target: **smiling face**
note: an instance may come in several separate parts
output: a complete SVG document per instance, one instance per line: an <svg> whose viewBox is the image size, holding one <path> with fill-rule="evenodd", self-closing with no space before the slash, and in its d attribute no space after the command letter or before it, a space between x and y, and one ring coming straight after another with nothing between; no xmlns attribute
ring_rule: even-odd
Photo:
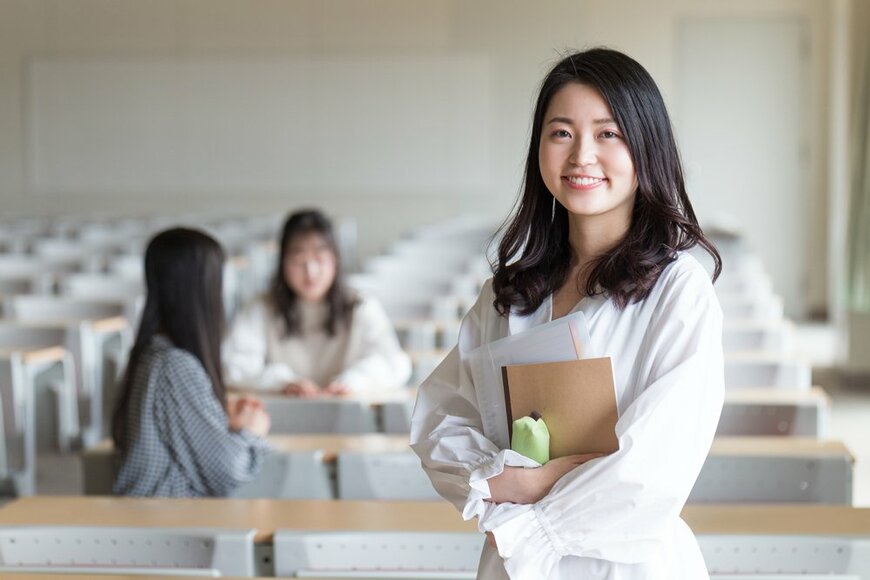
<svg viewBox="0 0 870 580"><path fill-rule="evenodd" d="M637 178L628 147L622 132L616 123L609 107L597 90L587 85L569 82L554 94L545 113L539 148L539 165L542 178L547 188L573 217L606 216L629 224L637 188Z"/></svg>
<svg viewBox="0 0 870 580"><path fill-rule="evenodd" d="M337 265L336 254L324 236L316 232L298 234L289 240L283 265L283 272L286 283L301 300L308 302L318 302L323 300L335 281Z"/></svg>

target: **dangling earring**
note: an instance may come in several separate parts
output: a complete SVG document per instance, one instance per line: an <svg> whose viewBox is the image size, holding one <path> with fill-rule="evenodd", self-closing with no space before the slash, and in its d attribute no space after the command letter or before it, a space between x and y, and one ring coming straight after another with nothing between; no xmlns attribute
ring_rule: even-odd
<svg viewBox="0 0 870 580"><path fill-rule="evenodd" d="M552 199L551 221L552 224L555 220L555 216L556 200L554 196Z"/></svg>

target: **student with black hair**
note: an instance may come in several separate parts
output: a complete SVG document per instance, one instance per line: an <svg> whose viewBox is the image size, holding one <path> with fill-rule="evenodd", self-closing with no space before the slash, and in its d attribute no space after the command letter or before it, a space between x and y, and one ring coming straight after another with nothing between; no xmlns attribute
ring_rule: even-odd
<svg viewBox="0 0 870 580"><path fill-rule="evenodd" d="M318 210L302 210L289 216L282 230L277 268L269 292L256 300L237 315L224 345L223 360L228 382L242 387L283 392L291 396L310 397L321 395L339 395L354 391L397 388L405 384L411 373L410 359L402 350L390 321L378 300L358 294L345 285L337 243L331 221Z"/></svg>
<svg viewBox="0 0 870 580"><path fill-rule="evenodd" d="M709 577L696 540L679 515L710 449L724 398L722 314L708 274L687 250L698 246L713 256L716 277L721 269L719 254L700 229L686 191L680 160L665 104L651 76L638 62L615 50L594 49L565 56L546 76L537 99L521 197L503 232L493 277L462 324L458 345L420 388L412 422L411 443L438 492L458 508L466 520L475 517L489 539L481 558L479 578L622 580L697 580ZM607 456L568 456L541 465L493 442L507 440L507 423L484 421L476 392L502 386L473 383L467 354L476 347L577 311L585 313L592 343L614 362L619 450Z"/></svg>
<svg viewBox="0 0 870 580"><path fill-rule="evenodd" d="M220 347L224 326L222 291L223 251L217 242L205 234L195 230L176 228L159 233L150 241L145 254L146 301L136 340L131 352L112 423L112 436L123 460L114 485L114 493L124 495L173 497L226 496L239 484L252 479L261 468L267 448L264 438L270 427L270 419L259 401L244 396L228 403L220 365Z"/></svg>

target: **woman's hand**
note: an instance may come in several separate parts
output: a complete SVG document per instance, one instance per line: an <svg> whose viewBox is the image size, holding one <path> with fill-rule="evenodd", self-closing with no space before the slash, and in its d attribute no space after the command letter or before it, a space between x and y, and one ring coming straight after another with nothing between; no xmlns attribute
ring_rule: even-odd
<svg viewBox="0 0 870 580"><path fill-rule="evenodd" d="M291 382L285 385L282 391L285 395L294 396L302 398L309 398L316 397L320 392L319 386L313 381L309 379L301 379L297 381Z"/></svg>
<svg viewBox="0 0 870 580"><path fill-rule="evenodd" d="M551 460L542 467L534 468L506 467L500 475L487 480L490 488L491 500L495 503L504 503L531 504L536 503L548 494L557 481L573 469L590 460L603 456L602 452L567 456Z"/></svg>
<svg viewBox="0 0 870 580"><path fill-rule="evenodd" d="M324 390L325 393L330 395L339 396L348 394L350 390L346 385L339 383L333 382L328 385Z"/></svg>
<svg viewBox="0 0 870 580"><path fill-rule="evenodd" d="M585 454L571 455L551 460L539 469L532 470L532 478L533 484L530 493L533 500L528 503L535 503L547 495L555 484L564 476L575 468L593 459L601 457L605 455L604 453L591 453Z"/></svg>
<svg viewBox="0 0 870 580"><path fill-rule="evenodd" d="M245 429L258 436L263 437L267 435L271 425L271 421L260 400L249 396L243 396L230 401L228 407L229 426L235 431Z"/></svg>

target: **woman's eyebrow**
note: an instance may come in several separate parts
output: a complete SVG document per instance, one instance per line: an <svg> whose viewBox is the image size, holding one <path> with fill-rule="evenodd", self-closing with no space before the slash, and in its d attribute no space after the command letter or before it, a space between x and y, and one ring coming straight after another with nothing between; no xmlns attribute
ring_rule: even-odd
<svg viewBox="0 0 870 580"><path fill-rule="evenodd" d="M573 124L573 120L569 118L565 117L553 117L546 123L549 124L556 123ZM611 118L602 118L598 119L594 119L592 123L598 125L603 124L614 124L615 120Z"/></svg>

